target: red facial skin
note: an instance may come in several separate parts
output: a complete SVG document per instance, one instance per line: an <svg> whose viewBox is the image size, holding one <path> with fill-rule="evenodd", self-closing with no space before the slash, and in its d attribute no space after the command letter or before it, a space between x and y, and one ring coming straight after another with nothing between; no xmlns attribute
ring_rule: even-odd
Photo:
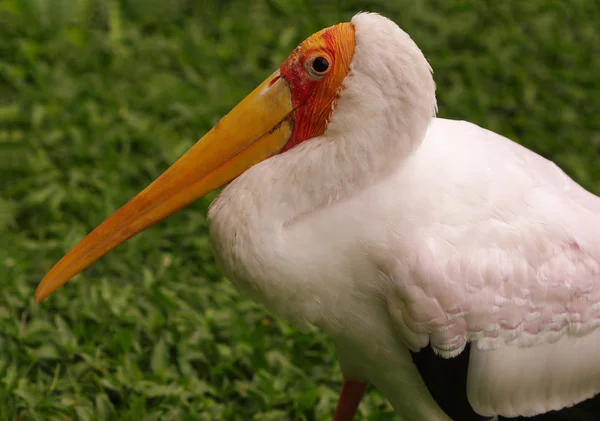
<svg viewBox="0 0 600 421"><path fill-rule="evenodd" d="M285 152L304 141L323 134L325 129L344 79L348 73L354 50L355 40L354 26L350 23L343 23L325 29L311 36L296 48L280 67L280 74L288 84L291 91L295 123L291 138L281 152ZM327 70L321 74L317 74L310 66L316 57L321 57L327 60L329 66Z"/></svg>

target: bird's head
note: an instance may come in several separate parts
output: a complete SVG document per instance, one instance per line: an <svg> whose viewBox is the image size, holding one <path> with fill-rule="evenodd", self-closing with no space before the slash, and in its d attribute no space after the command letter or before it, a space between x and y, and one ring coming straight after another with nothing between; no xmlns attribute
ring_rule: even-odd
<svg viewBox="0 0 600 421"><path fill-rule="evenodd" d="M328 131L343 131L355 126L357 121L371 121L371 134L381 124L398 124L388 129L404 132L415 131L409 137L421 138L435 108L435 90L429 66L415 43L392 22L380 15L363 13L355 16L352 21L327 28L311 36L296 48L281 66L225 116L188 151L152 183L85 237L52 268L38 286L35 296L37 302L44 299L60 286L112 249L211 191L231 181L256 164L280 153L284 153L301 143L319 137Z"/></svg>

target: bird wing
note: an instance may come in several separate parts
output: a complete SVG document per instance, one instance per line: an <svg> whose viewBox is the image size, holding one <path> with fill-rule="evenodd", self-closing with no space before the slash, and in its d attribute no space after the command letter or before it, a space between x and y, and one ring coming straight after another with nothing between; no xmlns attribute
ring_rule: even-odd
<svg viewBox="0 0 600 421"><path fill-rule="evenodd" d="M389 311L406 344L414 351L430 344L436 353L448 359L462 352L467 342L472 342L468 374L467 394L472 407L481 415L532 415L571 405L600 392L600 329L596 330L600 323L600 199L578 185L553 163L508 139L469 123L436 119L418 152L400 169L393 186L401 191L399 202L401 217L394 225L395 259L390 270L394 291L386 297Z"/></svg>

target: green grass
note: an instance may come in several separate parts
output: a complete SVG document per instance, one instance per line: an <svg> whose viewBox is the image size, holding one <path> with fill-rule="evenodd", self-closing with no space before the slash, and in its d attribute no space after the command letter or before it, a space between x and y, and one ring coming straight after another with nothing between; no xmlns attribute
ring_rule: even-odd
<svg viewBox="0 0 600 421"><path fill-rule="evenodd" d="M305 336L236 292L215 266L207 239L206 210L212 196L201 200L107 255L41 305L33 304L34 287L48 269L85 234L157 176L283 60L301 40L322 27L349 19L358 10L380 11L392 18L414 37L435 69L441 116L469 120L509 136L554 160L586 187L600 193L600 82L600 9L596 0L463 1L455 0L347 1L325 8L316 0L199 1L183 0L0 0L0 420L328 420L332 414L341 378L332 346L320 331ZM360 409L360 420L395 420L388 403L372 389Z"/></svg>

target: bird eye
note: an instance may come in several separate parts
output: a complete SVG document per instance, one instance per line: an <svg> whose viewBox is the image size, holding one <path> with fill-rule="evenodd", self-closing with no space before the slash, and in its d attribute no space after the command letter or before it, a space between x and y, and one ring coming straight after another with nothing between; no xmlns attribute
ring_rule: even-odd
<svg viewBox="0 0 600 421"><path fill-rule="evenodd" d="M312 64L312 68L315 72L319 73L323 73L326 72L329 67L329 62L323 57L318 57L313 60Z"/></svg>
<svg viewBox="0 0 600 421"><path fill-rule="evenodd" d="M328 72L330 65L329 61L324 57L318 56L310 60L309 60L306 67L310 75L314 77L319 78L323 76Z"/></svg>

